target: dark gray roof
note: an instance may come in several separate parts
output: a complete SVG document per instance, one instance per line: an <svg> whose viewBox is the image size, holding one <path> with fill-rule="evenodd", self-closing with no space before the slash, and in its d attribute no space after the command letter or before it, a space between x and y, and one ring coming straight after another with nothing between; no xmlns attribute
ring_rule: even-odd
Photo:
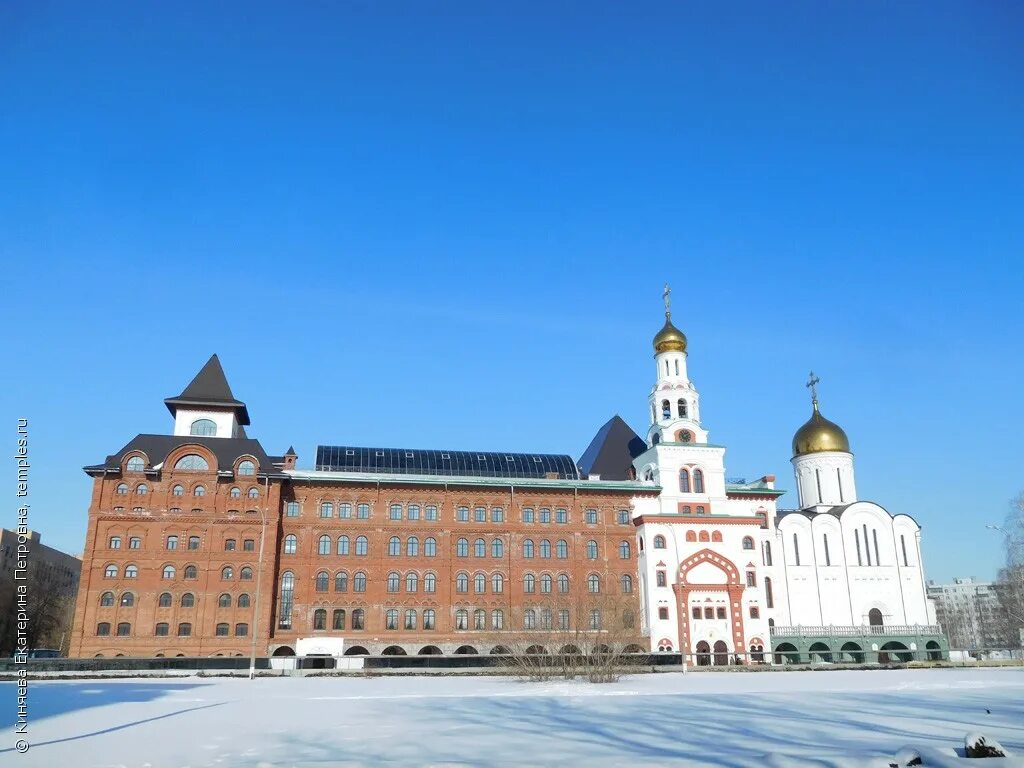
<svg viewBox="0 0 1024 768"><path fill-rule="evenodd" d="M395 449L322 445L317 447L316 466L317 471L328 471L465 477L528 478L544 479L550 474L559 479L580 479L580 474L573 459L566 455L409 449Z"/></svg>
<svg viewBox="0 0 1024 768"><path fill-rule="evenodd" d="M259 476L280 474L273 461L266 453L258 440L245 438L225 438L190 436L178 436L139 434L116 453L108 456L102 464L83 467L88 474L97 474L111 470L119 470L123 456L132 451L142 451L148 457L147 472L153 467L163 463L170 452L181 445L190 444L199 444L212 451L217 461L217 469L221 471L231 471L234 463L240 456L250 455L257 460L258 466L257 472Z"/></svg>
<svg viewBox="0 0 1024 768"><path fill-rule="evenodd" d="M599 475L601 479L614 480L632 480L631 470L632 460L648 449L646 442L635 433L621 417L615 415L601 427L581 457L578 463L581 472L586 476Z"/></svg>
<svg viewBox="0 0 1024 768"><path fill-rule="evenodd" d="M213 354L197 375L178 396L165 399L165 403L173 415L178 406L203 406L223 408L229 408L235 411L239 424L247 426L250 422L245 403L235 399L217 355Z"/></svg>

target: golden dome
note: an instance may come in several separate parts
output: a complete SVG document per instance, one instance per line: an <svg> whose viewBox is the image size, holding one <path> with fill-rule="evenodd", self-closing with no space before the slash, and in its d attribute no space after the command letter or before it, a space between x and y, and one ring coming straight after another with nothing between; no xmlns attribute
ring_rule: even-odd
<svg viewBox="0 0 1024 768"><path fill-rule="evenodd" d="M654 349L656 354L669 351L686 352L687 346L687 340L685 334L674 326L671 322L670 318L666 312L666 319L664 327L658 332L654 338L653 343Z"/></svg>
<svg viewBox="0 0 1024 768"><path fill-rule="evenodd" d="M842 428L823 417L820 413L816 398L813 402L813 412L811 418L796 431L792 444L794 457L812 453L833 451L850 453L850 446L848 437Z"/></svg>

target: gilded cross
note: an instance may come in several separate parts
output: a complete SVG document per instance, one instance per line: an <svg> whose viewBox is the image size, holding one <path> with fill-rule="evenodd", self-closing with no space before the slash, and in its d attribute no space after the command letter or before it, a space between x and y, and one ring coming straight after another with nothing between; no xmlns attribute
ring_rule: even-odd
<svg viewBox="0 0 1024 768"><path fill-rule="evenodd" d="M817 402L817 396L816 385L821 382L819 377L818 377L811 371L809 375L809 380L805 386L811 390L812 398L812 402Z"/></svg>

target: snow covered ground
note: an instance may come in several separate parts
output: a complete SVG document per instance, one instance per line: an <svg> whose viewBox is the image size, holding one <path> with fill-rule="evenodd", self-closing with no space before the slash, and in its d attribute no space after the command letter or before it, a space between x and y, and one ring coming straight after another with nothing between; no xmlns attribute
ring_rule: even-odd
<svg viewBox="0 0 1024 768"><path fill-rule="evenodd" d="M32 681L30 691L30 749L25 755L14 752L15 684L0 683L3 733L0 743L0 766L83 768L90 766L151 766L159 768L319 766L332 765L458 766L498 765L627 766L651 765L791 766L888 766L897 750L909 743L934 748L961 746L965 732L978 729L1019 755L1024 754L1024 669L934 669L818 672L653 674L634 676L608 686L571 682L531 683L496 677L435 677L215 679Z"/></svg>

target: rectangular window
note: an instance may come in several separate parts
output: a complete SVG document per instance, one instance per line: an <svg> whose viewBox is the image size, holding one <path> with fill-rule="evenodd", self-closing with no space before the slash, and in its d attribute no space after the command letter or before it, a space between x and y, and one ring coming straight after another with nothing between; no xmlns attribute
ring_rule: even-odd
<svg viewBox="0 0 1024 768"><path fill-rule="evenodd" d="M588 509L585 513L585 520L586 524L591 525L597 524L598 520L598 515L597 510L592 509Z"/></svg>
<svg viewBox="0 0 1024 768"><path fill-rule="evenodd" d="M749 614L751 619L757 619L760 617L759 610L759 606L750 606L749 610Z"/></svg>
<svg viewBox="0 0 1024 768"><path fill-rule="evenodd" d="M752 587L756 586L756 574L752 571L748 571L746 574L746 583L748 587Z"/></svg>
<svg viewBox="0 0 1024 768"><path fill-rule="evenodd" d="M877 529L872 529L872 533L875 555L875 566L880 565L880 557L878 541L877 533Z"/></svg>
<svg viewBox="0 0 1024 768"><path fill-rule="evenodd" d="M559 615L558 622L560 630L568 630L570 627L570 612L564 609L559 611Z"/></svg>
<svg viewBox="0 0 1024 768"><path fill-rule="evenodd" d="M872 564L870 547L870 543L866 526L866 524L862 525L863 535L863 539L865 555L867 561L867 565L871 566Z"/></svg>
<svg viewBox="0 0 1024 768"><path fill-rule="evenodd" d="M702 618L702 612L700 607L692 607L692 617L694 620L698 620Z"/></svg>
<svg viewBox="0 0 1024 768"><path fill-rule="evenodd" d="M823 545L826 567L831 565L827 534L823 534Z"/></svg>
<svg viewBox="0 0 1024 768"><path fill-rule="evenodd" d="M844 494L842 482L842 478L841 469L837 467L837 477L839 494L841 503L844 503Z"/></svg>
<svg viewBox="0 0 1024 768"><path fill-rule="evenodd" d="M243 551L250 552L255 551L255 539L245 539L243 543Z"/></svg>
<svg viewBox="0 0 1024 768"><path fill-rule="evenodd" d="M901 534L900 538L903 562L904 567L908 567L908 559L906 547L905 536Z"/></svg>
<svg viewBox="0 0 1024 768"><path fill-rule="evenodd" d="M524 523L534 523L534 510L531 508L524 508L522 511L522 519Z"/></svg>
<svg viewBox="0 0 1024 768"><path fill-rule="evenodd" d="M482 507L476 507L474 510L474 518L475 522L486 522L487 517L486 512L486 508Z"/></svg>
<svg viewBox="0 0 1024 768"><path fill-rule="evenodd" d="M286 505L286 517L299 517L299 503L295 501L289 501Z"/></svg>
<svg viewBox="0 0 1024 768"><path fill-rule="evenodd" d="M350 519L352 515L352 505L349 503L340 503L339 506L339 518L346 519Z"/></svg>
<svg viewBox="0 0 1024 768"><path fill-rule="evenodd" d="M504 511L502 507L494 507L491 511L491 522L495 523L499 523L504 522Z"/></svg>
<svg viewBox="0 0 1024 768"><path fill-rule="evenodd" d="M629 514L628 510L619 510L617 513L617 520L618 524L625 525L629 524Z"/></svg>
<svg viewBox="0 0 1024 768"><path fill-rule="evenodd" d="M469 522L469 508L464 506L457 507L457 513L456 518L458 522Z"/></svg>
<svg viewBox="0 0 1024 768"><path fill-rule="evenodd" d="M551 520L551 510L543 507L540 511L540 524L550 524Z"/></svg>
<svg viewBox="0 0 1024 768"><path fill-rule="evenodd" d="M407 520L420 520L420 508L418 505L410 504L407 510Z"/></svg>
<svg viewBox="0 0 1024 768"><path fill-rule="evenodd" d="M821 484L820 469L815 469L815 473L816 479L818 502L819 504L823 503L822 498L823 500Z"/></svg>
<svg viewBox="0 0 1024 768"><path fill-rule="evenodd" d="M669 618L668 611L667 607L659 607L659 620L666 620Z"/></svg>
<svg viewBox="0 0 1024 768"><path fill-rule="evenodd" d="M774 606L773 600L773 596L771 579L766 577L764 580L764 584L766 601L766 607L770 609Z"/></svg>
<svg viewBox="0 0 1024 768"><path fill-rule="evenodd" d="M660 570L656 572L656 582L658 587L663 587L667 586L667 579L665 571Z"/></svg>
<svg viewBox="0 0 1024 768"><path fill-rule="evenodd" d="M330 502L323 502L320 506L320 512L319 516L322 518L331 518L333 515L333 504Z"/></svg>
<svg viewBox="0 0 1024 768"><path fill-rule="evenodd" d="M437 506L433 505L428 505L425 509L425 519L429 521L434 521L438 520L438 510Z"/></svg>
<svg viewBox="0 0 1024 768"><path fill-rule="evenodd" d="M556 510L556 524L567 524L568 520L568 514L566 509L560 508Z"/></svg>
<svg viewBox="0 0 1024 768"><path fill-rule="evenodd" d="M717 615L717 619L721 620L722 619L726 619L726 608L719 606L716 610Z"/></svg>
<svg viewBox="0 0 1024 768"><path fill-rule="evenodd" d="M799 566L801 564L800 562L799 543L798 536L795 532L793 535L794 557L795 565Z"/></svg>
<svg viewBox="0 0 1024 768"><path fill-rule="evenodd" d="M389 516L389 520L402 520L402 509L401 505L397 504L390 505Z"/></svg>
<svg viewBox="0 0 1024 768"><path fill-rule="evenodd" d="M860 539L860 535L859 531L855 528L855 540L856 548L857 562L858 566L863 565L862 560Z"/></svg>
<svg viewBox="0 0 1024 768"><path fill-rule="evenodd" d="M357 510L357 519L369 519L370 515L370 508L369 504L362 503L358 505ZM355 627L353 621L353 629Z"/></svg>

